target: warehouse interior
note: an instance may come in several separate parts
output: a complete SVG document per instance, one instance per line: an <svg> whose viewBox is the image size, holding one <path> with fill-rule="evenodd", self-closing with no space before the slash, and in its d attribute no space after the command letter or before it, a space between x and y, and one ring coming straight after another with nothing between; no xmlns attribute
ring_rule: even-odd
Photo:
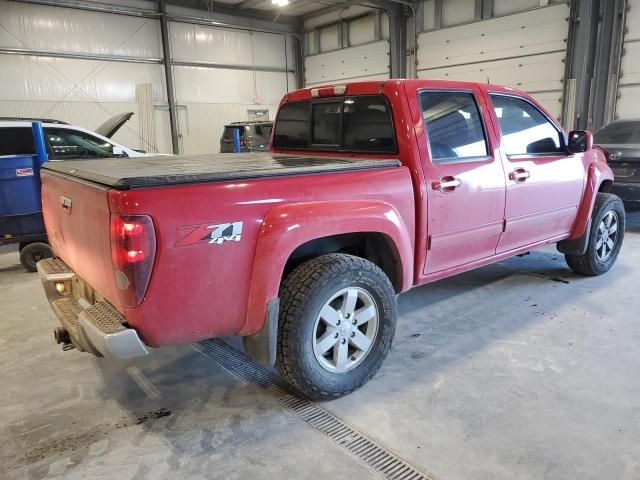
<svg viewBox="0 0 640 480"><path fill-rule="evenodd" d="M59 324L37 274L25 270L19 251L23 247L7 235L0 242L0 314L5 332L0 339L1 381L0 478L12 479L387 478L401 480L640 479L640 328L637 321L640 249L640 210L625 198L626 232L616 265L605 276L582 276L571 270L553 243L398 294L398 318L393 345L379 372L363 387L336 400L316 401L297 394L275 369L256 360L238 335L152 348L147 356L125 360L98 358L75 349L63 349L50 337ZM27 152L9 150L10 122L38 120L50 128L59 123L93 133L116 115L134 113L109 139L133 163L137 154L178 155L197 160L221 152L225 141L242 153L238 139L225 140L225 132L236 122L261 125L276 120L279 106L302 88L311 96L322 96L322 88L376 80L382 86L397 79L457 81L504 86L530 95L566 131L599 131L610 124L640 119L640 0L0 0L0 174L6 158ZM174 265L165 268L175 291L191 280ZM232 304L240 298L227 278L218 284ZM634 176L637 157L613 174ZM17 198L3 192L1 200L10 206ZM237 219L201 218L197 223ZM301 183L312 197L315 185ZM272 188L271 197L289 193ZM640 121L635 145L640 151Z"/></svg>

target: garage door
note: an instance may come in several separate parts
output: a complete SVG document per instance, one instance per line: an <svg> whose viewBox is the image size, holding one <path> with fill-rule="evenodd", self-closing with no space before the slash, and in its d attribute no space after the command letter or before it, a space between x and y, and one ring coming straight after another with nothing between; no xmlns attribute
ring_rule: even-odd
<svg viewBox="0 0 640 480"><path fill-rule="evenodd" d="M567 4L558 4L533 10L431 31L419 35L418 46L418 78L444 79L483 82L508 86L529 92L559 119L562 108L563 80L565 68L566 44L569 25L569 8Z"/></svg>
<svg viewBox="0 0 640 480"><path fill-rule="evenodd" d="M616 108L616 118L640 118L640 0L628 0L628 7L624 43L623 56L621 62L621 70L619 79L618 94L618 98Z"/></svg>
<svg viewBox="0 0 640 480"><path fill-rule="evenodd" d="M338 26L333 26L320 29L319 47L320 53L305 57L305 85L309 86L346 81L389 79L389 63L388 20L385 14L381 16L380 32L376 39L376 27L374 23L378 21L376 15L370 15L363 18L348 21L348 48L340 48L338 37Z"/></svg>

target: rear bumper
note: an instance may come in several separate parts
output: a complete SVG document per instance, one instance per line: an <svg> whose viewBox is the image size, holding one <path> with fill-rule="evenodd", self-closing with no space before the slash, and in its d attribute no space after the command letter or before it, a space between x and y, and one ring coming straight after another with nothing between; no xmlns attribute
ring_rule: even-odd
<svg viewBox="0 0 640 480"><path fill-rule="evenodd" d="M640 183L624 183L615 181L612 188L612 193L616 195L622 199L626 203L640 205Z"/></svg>
<svg viewBox="0 0 640 480"><path fill-rule="evenodd" d="M71 348L69 344L81 350L103 357L123 359L147 355L148 351L135 330L124 326L126 320L107 300L94 298L92 304L77 292L86 290L86 286L81 288L82 282L68 266L60 259L46 259L38 262L37 267L47 297L51 306L67 334L57 334L56 339L65 338L62 342ZM64 286L62 294L58 292L57 286Z"/></svg>

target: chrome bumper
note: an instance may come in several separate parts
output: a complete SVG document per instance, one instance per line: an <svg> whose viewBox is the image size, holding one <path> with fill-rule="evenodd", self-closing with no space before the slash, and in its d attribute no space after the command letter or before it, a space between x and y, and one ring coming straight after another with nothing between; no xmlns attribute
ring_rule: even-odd
<svg viewBox="0 0 640 480"><path fill-rule="evenodd" d="M44 259L37 263L37 269L50 304L68 336L68 341L63 341L65 349L74 347L98 356L122 359L147 355L148 351L135 330L124 326L126 320L108 301L96 299L91 303L76 293L84 289L78 288L80 283L74 272L60 259ZM66 334L57 334L55 339L66 338ZM62 286L62 295L58 290L58 286Z"/></svg>

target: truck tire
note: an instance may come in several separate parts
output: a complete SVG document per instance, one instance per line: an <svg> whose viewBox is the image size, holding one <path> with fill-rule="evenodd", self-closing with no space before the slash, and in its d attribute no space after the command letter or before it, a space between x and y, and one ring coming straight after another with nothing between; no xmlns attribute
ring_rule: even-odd
<svg viewBox="0 0 640 480"><path fill-rule="evenodd" d="M53 253L49 244L42 242L35 242L27 244L20 249L20 262L27 271L32 272L37 271L37 262L43 259L52 257Z"/></svg>
<svg viewBox="0 0 640 480"><path fill-rule="evenodd" d="M586 251L583 255L565 255L566 262L573 271L582 275L595 276L606 273L615 263L623 241L625 230L625 212L623 203L616 195L605 193L598 193L593 207L591 229Z"/></svg>
<svg viewBox="0 0 640 480"><path fill-rule="evenodd" d="M277 367L282 377L300 392L309 398L317 400L326 400L338 398L359 388L372 378L379 369L391 346L394 334L397 314L396 294L387 275L376 264L361 258L344 254L327 254L308 261L300 265L287 276L280 289L280 303L277 356Z"/></svg>

